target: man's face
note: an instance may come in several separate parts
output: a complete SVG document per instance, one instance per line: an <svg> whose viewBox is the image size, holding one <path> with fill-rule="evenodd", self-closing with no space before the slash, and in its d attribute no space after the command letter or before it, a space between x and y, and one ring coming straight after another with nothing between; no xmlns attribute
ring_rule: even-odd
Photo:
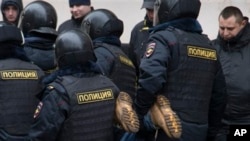
<svg viewBox="0 0 250 141"><path fill-rule="evenodd" d="M74 19L82 18L83 17L91 11L91 6L87 5L75 5L71 7L70 6L70 11Z"/></svg>
<svg viewBox="0 0 250 141"><path fill-rule="evenodd" d="M237 22L236 17L234 16L228 17L230 18L224 19L221 15L219 18L219 35L225 40L229 40L236 36L237 36L237 35L245 25L246 23L246 21L242 20L244 21Z"/></svg>
<svg viewBox="0 0 250 141"><path fill-rule="evenodd" d="M146 12L147 16L151 22L153 22L154 16L154 9L148 9L147 7Z"/></svg>
<svg viewBox="0 0 250 141"><path fill-rule="evenodd" d="M18 9L14 6L10 5L6 7L5 7L3 11L4 14L8 22L13 23L15 22L18 16L18 11L19 13Z"/></svg>

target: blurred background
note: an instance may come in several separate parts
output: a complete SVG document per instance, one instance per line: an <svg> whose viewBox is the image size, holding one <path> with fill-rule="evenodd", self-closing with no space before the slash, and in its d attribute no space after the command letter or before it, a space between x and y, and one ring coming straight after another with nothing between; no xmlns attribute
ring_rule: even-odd
<svg viewBox="0 0 250 141"><path fill-rule="evenodd" d="M122 42L126 43L129 42L130 37L130 33L134 25L136 24L144 18L145 14L145 9L141 9L141 7L143 0L92 0L92 5L96 9L102 8L106 8L112 10L124 23L124 30L123 34L121 38ZM218 16L221 10L226 6L231 5L239 7L242 11L244 15L250 17L250 0L201 0L202 4L200 12L198 19L201 24L203 28L204 33L208 35L210 39L212 39L216 38L218 30ZM53 5L57 11L58 18L58 22L57 27L64 21L70 18L71 16L70 14L68 0L45 0ZM24 7L29 3L35 0L23 0ZM2 16L0 13L0 17L2 20Z"/></svg>

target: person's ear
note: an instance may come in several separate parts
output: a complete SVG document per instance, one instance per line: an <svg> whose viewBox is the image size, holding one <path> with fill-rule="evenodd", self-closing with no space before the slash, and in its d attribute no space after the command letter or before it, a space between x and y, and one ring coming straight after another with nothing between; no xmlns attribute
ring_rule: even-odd
<svg viewBox="0 0 250 141"><path fill-rule="evenodd" d="M244 21L243 19L242 24L244 27L247 23L247 21L245 20Z"/></svg>
<svg viewBox="0 0 250 141"><path fill-rule="evenodd" d="M248 22L248 18L246 17L245 16L242 22L242 25L245 26Z"/></svg>

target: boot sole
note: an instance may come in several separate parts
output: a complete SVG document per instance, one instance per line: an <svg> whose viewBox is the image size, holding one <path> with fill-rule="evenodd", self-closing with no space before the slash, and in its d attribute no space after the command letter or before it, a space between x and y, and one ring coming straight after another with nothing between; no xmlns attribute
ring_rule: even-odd
<svg viewBox="0 0 250 141"><path fill-rule="evenodd" d="M133 110L132 106L132 102L133 102L131 98L128 94L124 92L120 92L120 93L117 98L117 104L119 104L121 108L122 113L121 113L119 117L120 117L120 121L122 125L122 126L126 131L130 132L135 133L139 131L139 122L138 117L135 111Z"/></svg>
<svg viewBox="0 0 250 141"><path fill-rule="evenodd" d="M160 95L158 95L157 98L157 104L160 110L164 117L165 121L165 122L167 126L162 128L167 135L172 138L180 138L182 131L181 123L179 118L175 112L171 109L169 100L164 96Z"/></svg>

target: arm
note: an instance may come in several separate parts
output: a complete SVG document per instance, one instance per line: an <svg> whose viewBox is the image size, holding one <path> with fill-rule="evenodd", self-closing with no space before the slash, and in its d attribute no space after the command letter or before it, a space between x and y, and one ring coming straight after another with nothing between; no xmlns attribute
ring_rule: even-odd
<svg viewBox="0 0 250 141"><path fill-rule="evenodd" d="M213 89L210 102L209 113L209 123L208 136L208 140L214 140L218 132L222 125L222 119L226 105L227 101L226 85L224 75L221 68L220 64L218 64L219 68L220 68L218 72L217 73L214 85L213 84Z"/></svg>
<svg viewBox="0 0 250 141"><path fill-rule="evenodd" d="M67 98L65 94L60 94L54 89L49 89L47 88L46 92L45 90L45 95L41 102L39 104L35 114L34 115L35 120L33 124L29 133L29 136L30 140L35 141L43 141L47 140L48 141L52 141L56 140L57 135L66 117L69 110L69 103L66 101L69 101L68 96Z"/></svg>
<svg viewBox="0 0 250 141"><path fill-rule="evenodd" d="M163 88L166 83L167 79L167 71L168 63L171 57L169 48L167 44L164 40L161 39L161 36L154 36L149 39L149 41L148 46L146 50L145 54L142 60L141 61L140 67L139 88L137 92L135 103L136 109L140 119L141 115L142 117L147 113L149 109L155 101L156 94ZM150 54L150 49L148 48L152 48L153 52L154 53Z"/></svg>

